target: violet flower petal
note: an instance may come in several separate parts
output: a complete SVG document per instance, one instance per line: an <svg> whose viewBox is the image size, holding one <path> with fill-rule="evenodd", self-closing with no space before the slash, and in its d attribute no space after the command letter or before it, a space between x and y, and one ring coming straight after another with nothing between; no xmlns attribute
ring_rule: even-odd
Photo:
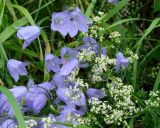
<svg viewBox="0 0 160 128"><path fill-rule="evenodd" d="M92 88L88 88L87 92L87 96L90 98L95 97L99 99L101 99L105 96L103 92L100 90Z"/></svg>
<svg viewBox="0 0 160 128"><path fill-rule="evenodd" d="M24 49L30 45L37 37L38 39L38 37L40 34L40 28L37 26L27 26L23 27L19 27L21 28L17 31L17 36L19 39L23 39L25 41L23 45L23 49Z"/></svg>
<svg viewBox="0 0 160 128"><path fill-rule="evenodd" d="M120 52L116 54L116 67L115 68L117 73L119 71L120 69L121 68L127 68L129 65L129 60L128 59L124 57L123 53Z"/></svg>
<svg viewBox="0 0 160 128"><path fill-rule="evenodd" d="M48 72L52 71L57 73L58 72L60 71L60 59L57 57L51 54L47 54L45 57L45 62L46 68Z"/></svg>
<svg viewBox="0 0 160 128"><path fill-rule="evenodd" d="M8 60L7 65L8 71L9 69L10 74L16 82L19 80L19 75L27 75L27 71L23 63L23 62L18 61L13 59L9 59L11 60Z"/></svg>
<svg viewBox="0 0 160 128"><path fill-rule="evenodd" d="M67 63L63 65L61 69L59 74L62 75L69 75L78 65L78 60L75 58L71 58L73 59L70 59Z"/></svg>
<svg viewBox="0 0 160 128"><path fill-rule="evenodd" d="M59 88L64 88L65 86L65 80L64 76L62 76L59 74L55 74L53 77L52 83L54 84Z"/></svg>
<svg viewBox="0 0 160 128"><path fill-rule="evenodd" d="M39 93L39 94L31 92L28 92L25 97L25 105L31 110L35 113L38 113L42 110L40 109L43 109L47 102L47 98L45 94L43 94Z"/></svg>

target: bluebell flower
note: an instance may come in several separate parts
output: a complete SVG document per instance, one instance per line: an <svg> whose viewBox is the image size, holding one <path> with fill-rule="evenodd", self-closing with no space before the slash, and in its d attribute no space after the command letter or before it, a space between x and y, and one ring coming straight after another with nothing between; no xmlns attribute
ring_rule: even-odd
<svg viewBox="0 0 160 128"><path fill-rule="evenodd" d="M1 110L0 108L0 114L7 113L8 115L8 116L12 117L14 114L14 112L10 104L7 99L7 98L4 94L0 93L0 106ZM11 91L11 92L15 98L20 108L21 106L21 101L24 97L27 91L27 88L22 86L17 86L19 87L15 87L9 90Z"/></svg>
<svg viewBox="0 0 160 128"><path fill-rule="evenodd" d="M49 82L46 82L36 85L30 87L24 98L25 102L26 107L27 105L28 110L30 110L34 112L34 113L38 113L42 110L40 109L43 109L46 104L48 99L47 94L50 96L51 96L50 91L52 91L55 87Z"/></svg>
<svg viewBox="0 0 160 128"><path fill-rule="evenodd" d="M64 102L68 105L69 105L84 106L82 107L86 108L86 98L83 92L82 92L78 89L79 90L75 90L70 88L58 88L56 92L57 96L60 100Z"/></svg>
<svg viewBox="0 0 160 128"><path fill-rule="evenodd" d="M52 14L52 18L51 29L54 31L58 31L64 36L66 36L68 34L69 30L69 20L70 22L69 18L70 20L70 15L68 11L62 11L64 12L54 13Z"/></svg>
<svg viewBox="0 0 160 128"><path fill-rule="evenodd" d="M103 92L101 90L93 88L88 88L87 91L87 96L90 98L94 97L100 99L101 99L105 96Z"/></svg>
<svg viewBox="0 0 160 128"><path fill-rule="evenodd" d="M56 88L64 88L65 86L65 77L59 74L55 74L53 77L52 82L54 84L58 87Z"/></svg>
<svg viewBox="0 0 160 128"><path fill-rule="evenodd" d="M60 70L60 66L61 62L59 58L51 54L47 54L45 57L45 62L46 68L48 72L52 71L55 72L59 72Z"/></svg>
<svg viewBox="0 0 160 128"><path fill-rule="evenodd" d="M71 48L66 47L62 47L64 48L61 48L60 54L61 56L61 60L62 64L65 64L69 59L73 58L77 58L78 52L78 51Z"/></svg>
<svg viewBox="0 0 160 128"><path fill-rule="evenodd" d="M28 92L25 97L25 104L28 108L28 110L30 110L34 112L34 113L38 113L42 110L40 109L43 109L46 104L48 99L46 95L42 93L32 92Z"/></svg>
<svg viewBox="0 0 160 128"><path fill-rule="evenodd" d="M128 59L124 57L123 53L120 52L116 54L116 67L115 68L117 73L119 71L120 69L121 68L127 68L129 65L129 60Z"/></svg>
<svg viewBox="0 0 160 128"><path fill-rule="evenodd" d="M83 37L83 43L84 43L81 47L81 49L91 48L91 50L95 52L97 55L100 51L100 49L98 44L94 38L90 37Z"/></svg>
<svg viewBox="0 0 160 128"><path fill-rule="evenodd" d="M105 47L103 48L101 48L101 55L107 55L107 51Z"/></svg>
<svg viewBox="0 0 160 128"><path fill-rule="evenodd" d="M76 8L76 9L70 12L69 11L65 11L57 13L53 13L52 15L52 19L51 28L53 31L58 31L64 36L65 36L69 33L70 36L73 37L77 35L78 31L85 32L89 31L88 30L89 25L89 21L87 17L81 13L80 9L78 8Z"/></svg>
<svg viewBox="0 0 160 128"><path fill-rule="evenodd" d="M10 59L9 61L8 59L7 65L8 71L9 69L10 74L16 82L19 80L19 75L27 75L27 71L25 67L26 65L26 64L20 61L12 59Z"/></svg>
<svg viewBox="0 0 160 128"><path fill-rule="evenodd" d="M20 39L24 40L23 49L24 49L30 45L37 37L38 39L38 37L40 34L40 28L37 26L27 26L23 27L19 27L21 28L17 31L17 37Z"/></svg>
<svg viewBox="0 0 160 128"><path fill-rule="evenodd" d="M0 122L0 128L16 128L17 124L15 121L16 120L9 119L7 119L2 122Z"/></svg>
<svg viewBox="0 0 160 128"><path fill-rule="evenodd" d="M62 114L69 114L70 113L75 114L84 115L84 111L82 109L78 110L74 108L76 107L72 105L63 105L65 106L61 106L59 109L59 113Z"/></svg>
<svg viewBox="0 0 160 128"><path fill-rule="evenodd" d="M71 58L68 62L64 64L60 70L59 74L62 75L69 75L78 65L78 60L75 58Z"/></svg>

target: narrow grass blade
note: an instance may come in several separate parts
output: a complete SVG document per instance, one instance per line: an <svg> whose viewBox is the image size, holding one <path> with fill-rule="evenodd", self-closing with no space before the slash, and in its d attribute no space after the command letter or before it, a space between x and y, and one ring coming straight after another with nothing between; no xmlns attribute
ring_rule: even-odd
<svg viewBox="0 0 160 128"><path fill-rule="evenodd" d="M23 7L18 5L14 5L12 4L13 7L17 9L21 12L23 13L23 14L26 18L31 24L31 25L35 25L35 23L31 15L28 11L28 10Z"/></svg>
<svg viewBox="0 0 160 128"><path fill-rule="evenodd" d="M27 18L22 18L18 20L9 26L1 33L0 34L0 43L3 43L4 42L13 35L16 31L15 27L23 26L24 25L28 23L29 22L25 19Z"/></svg>
<svg viewBox="0 0 160 128"><path fill-rule="evenodd" d="M160 45L158 45L154 47L144 58L139 65L140 65L140 66L144 64L144 63L147 59L148 57L152 55L152 53L154 53L160 46Z"/></svg>
<svg viewBox="0 0 160 128"><path fill-rule="evenodd" d="M156 18L156 19L152 21L151 25L149 27L145 32L143 36L141 38L137 43L135 46L136 48L137 46L136 51L137 56L139 53L140 47L141 49L142 42L149 34L156 26L159 22L160 20L160 18ZM136 89L137 79L137 72L138 60L135 60L134 64L133 65L133 85Z"/></svg>
<svg viewBox="0 0 160 128"><path fill-rule="evenodd" d="M94 1L92 0L92 1L88 6L86 11L85 14L87 17L90 17L91 14L95 4L94 5Z"/></svg>
<svg viewBox="0 0 160 128"><path fill-rule="evenodd" d="M159 71L154 85L153 90L153 91L157 91L160 84L160 68Z"/></svg>
<svg viewBox="0 0 160 128"><path fill-rule="evenodd" d="M141 19L137 18L131 18L129 19L124 19L112 24L113 25L108 26L105 28L104 29L102 32L103 33L107 30L111 28L116 27L116 26L126 22L139 20Z"/></svg>
<svg viewBox="0 0 160 128"><path fill-rule="evenodd" d="M106 22L116 14L123 8L125 7L123 6L126 6L128 4L129 0L121 0L123 1L119 2L120 3L116 6L115 7L113 10L109 11L109 13L105 14L102 18L102 20L101 18L99 22L104 22L102 23Z"/></svg>
<svg viewBox="0 0 160 128"><path fill-rule="evenodd" d="M24 118L20 109L19 108L18 104L17 104L16 100L8 89L4 87L0 86L0 92L1 92L6 95L6 96L8 99L8 100L14 111L14 113L19 125L19 128L26 128L26 126L24 122Z"/></svg>
<svg viewBox="0 0 160 128"><path fill-rule="evenodd" d="M6 3L7 8L11 15L13 19L13 21L16 21L17 19L14 9L10 0L7 0Z"/></svg>
<svg viewBox="0 0 160 128"><path fill-rule="evenodd" d="M2 0L0 2L2 7L1 8L3 9L0 9L0 27L2 23L3 15L4 15L4 9L5 9L6 0ZM2 1L3 1L3 2ZM2 3L1 2L2 2Z"/></svg>

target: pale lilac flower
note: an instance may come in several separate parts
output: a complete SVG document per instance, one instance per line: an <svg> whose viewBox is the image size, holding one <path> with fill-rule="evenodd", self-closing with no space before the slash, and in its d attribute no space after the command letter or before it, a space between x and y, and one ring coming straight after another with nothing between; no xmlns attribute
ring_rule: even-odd
<svg viewBox="0 0 160 128"><path fill-rule="evenodd" d="M68 60L72 58L76 58L78 54L78 51L71 48L66 47L62 47L64 48L61 48L60 54L61 56L61 60L62 64L65 64Z"/></svg>
<svg viewBox="0 0 160 128"><path fill-rule="evenodd" d="M13 110L10 104L7 99L7 98L4 94L0 93L0 114L6 113L10 116L12 117L14 114ZM20 108L21 106L21 100L25 95L27 91L27 88L22 86L19 86L15 87L11 89L10 90L13 95L15 98Z"/></svg>
<svg viewBox="0 0 160 128"><path fill-rule="evenodd" d="M60 70L60 73L58 74L63 75L69 75L78 65L78 60L75 58L71 58L68 62L64 64Z"/></svg>
<svg viewBox="0 0 160 128"><path fill-rule="evenodd" d="M21 28L17 31L17 37L20 39L24 40L23 49L24 49L30 45L37 37L38 39L38 37L40 34L40 28L37 26L27 26L23 27L19 27Z"/></svg>
<svg viewBox="0 0 160 128"><path fill-rule="evenodd" d="M55 74L53 77L52 82L54 84L58 87L56 88L64 88L65 86L65 77L59 74Z"/></svg>
<svg viewBox="0 0 160 128"><path fill-rule="evenodd" d="M106 55L107 53L107 52L106 48L101 48L101 55Z"/></svg>
<svg viewBox="0 0 160 128"><path fill-rule="evenodd" d="M15 98L16 98L17 102L21 102L21 100L25 95L27 91L27 88L23 86L16 86L11 89L9 89Z"/></svg>
<svg viewBox="0 0 160 128"><path fill-rule="evenodd" d="M99 49L100 49L98 44L94 38L90 37L83 37L83 43L84 43L81 47L81 49L84 49L91 48L91 50L98 54L100 52Z"/></svg>
<svg viewBox="0 0 160 128"><path fill-rule="evenodd" d="M17 124L14 120L10 119L7 119L2 122L0 122L0 128L16 128Z"/></svg>
<svg viewBox="0 0 160 128"><path fill-rule="evenodd" d="M48 72L52 71L57 73L58 72L60 71L60 59L57 57L51 54L47 54L45 57L45 62L46 68Z"/></svg>
<svg viewBox="0 0 160 128"><path fill-rule="evenodd" d="M70 22L69 18L70 20L70 15L68 11L62 11L64 12L54 13L52 14L52 18L51 29L54 31L58 31L64 36L66 36L67 35L69 31L69 26Z"/></svg>
<svg viewBox="0 0 160 128"><path fill-rule="evenodd" d="M90 98L94 97L100 99L101 99L105 96L103 92L101 90L93 88L88 88L87 92L87 96Z"/></svg>
<svg viewBox="0 0 160 128"><path fill-rule="evenodd" d="M29 110L33 111L34 113L38 113L42 110L40 109L43 109L47 102L47 96L46 95L42 93L32 92L28 92L25 97L25 105L27 106Z"/></svg>
<svg viewBox="0 0 160 128"><path fill-rule="evenodd" d="M55 87L49 82L46 82L36 85L33 86L33 84L28 90L28 91L25 96L24 101L25 99L25 104L28 108L28 110L30 110L34 112L34 113L38 113L42 110L40 109L43 109L46 104L48 99L47 94L50 96L51 96L50 90L51 92Z"/></svg>
<svg viewBox="0 0 160 128"><path fill-rule="evenodd" d="M85 109L86 105L86 98L84 94L84 93L79 90L76 90L76 91L70 88L58 88L56 92L57 96L60 100L64 102L68 105L69 105L73 104L71 105L83 106Z"/></svg>
<svg viewBox="0 0 160 128"><path fill-rule="evenodd" d="M70 36L73 37L77 35L78 31L85 32L89 31L88 30L89 25L89 21L87 17L81 13L80 9L78 8L76 8L76 9L70 12L69 11L65 11L57 13L53 13L52 15L52 19L51 28L53 31L58 31L64 36L65 36L69 33Z"/></svg>
<svg viewBox="0 0 160 128"><path fill-rule="evenodd" d="M72 105L63 105L65 106L61 106L59 109L59 113L62 114L67 114L71 113L75 114L84 115L84 111L82 109L78 110L74 108L76 107Z"/></svg>
<svg viewBox="0 0 160 128"><path fill-rule="evenodd" d="M120 68L127 68L129 64L129 60L128 59L124 57L123 53L120 52L116 54L116 65L115 69L116 67L116 72L120 70Z"/></svg>
<svg viewBox="0 0 160 128"><path fill-rule="evenodd" d="M7 65L8 71L9 69L10 74L16 82L19 80L19 75L27 75L27 71L25 67L27 65L22 62L17 60L11 59L9 61L8 59Z"/></svg>

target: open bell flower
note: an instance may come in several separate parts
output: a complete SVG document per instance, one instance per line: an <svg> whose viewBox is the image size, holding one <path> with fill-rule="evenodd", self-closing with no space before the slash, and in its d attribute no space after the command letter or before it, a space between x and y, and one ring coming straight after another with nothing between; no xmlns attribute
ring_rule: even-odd
<svg viewBox="0 0 160 128"><path fill-rule="evenodd" d="M51 96L50 90L51 92L55 87L49 82L43 82L43 83L36 85L31 85L26 94L24 98L25 104L26 105L28 110L35 112L33 113L38 113L43 109L46 104L48 99L47 95Z"/></svg>
<svg viewBox="0 0 160 128"><path fill-rule="evenodd" d="M61 67L60 72L59 74L62 75L69 75L78 65L78 59L74 58L71 58L70 60Z"/></svg>
<svg viewBox="0 0 160 128"><path fill-rule="evenodd" d="M13 117L14 113L12 108L10 104L7 99L7 98L4 94L0 93L0 114L7 113L8 116ZM16 100L20 108L21 106L21 101L24 97L27 91L27 88L22 86L18 86L11 89L9 89L11 93L12 93Z"/></svg>
<svg viewBox="0 0 160 128"><path fill-rule="evenodd" d="M8 71L9 69L10 74L16 82L19 80L19 75L27 75L27 71L25 67L26 65L26 64L20 61L12 59L10 59L9 61L8 59L7 65Z"/></svg>
<svg viewBox="0 0 160 128"><path fill-rule="evenodd" d="M59 58L51 54L47 54L45 57L45 65L48 72L52 71L55 72L59 72L60 70L60 63L61 63Z"/></svg>
<svg viewBox="0 0 160 128"><path fill-rule="evenodd" d="M116 68L115 66L116 70L117 73L120 69L121 68L127 68L129 65L129 60L128 59L124 57L123 53L120 52L116 54Z"/></svg>
<svg viewBox="0 0 160 128"><path fill-rule="evenodd" d="M44 109L45 104L46 106L47 100L47 96L46 95L42 93L39 93L29 92L29 90L25 97L25 104L28 108L30 110L34 112L35 113L39 113L40 112L43 107Z"/></svg>
<svg viewBox="0 0 160 128"><path fill-rule="evenodd" d="M10 119L7 119L2 122L0 122L0 128L16 128L17 124L14 120Z"/></svg>
<svg viewBox="0 0 160 128"><path fill-rule="evenodd" d="M52 19L51 28L53 31L58 31L64 36L66 36L68 33L72 38L77 35L78 31L85 32L89 31L88 30L89 25L90 23L87 17L81 13L80 9L78 8L76 8L76 9L70 12L71 11L65 11L57 13L53 13L52 15Z"/></svg>
<svg viewBox="0 0 160 128"><path fill-rule="evenodd" d="M93 88L88 88L87 91L87 96L90 98L94 97L100 99L101 99L105 96L103 92L101 90Z"/></svg>
<svg viewBox="0 0 160 128"><path fill-rule="evenodd" d="M30 45L37 37L38 39L38 37L40 34L40 28L37 26L27 26L23 27L19 27L21 28L17 31L17 37L20 39L24 40L23 49L24 49Z"/></svg>

